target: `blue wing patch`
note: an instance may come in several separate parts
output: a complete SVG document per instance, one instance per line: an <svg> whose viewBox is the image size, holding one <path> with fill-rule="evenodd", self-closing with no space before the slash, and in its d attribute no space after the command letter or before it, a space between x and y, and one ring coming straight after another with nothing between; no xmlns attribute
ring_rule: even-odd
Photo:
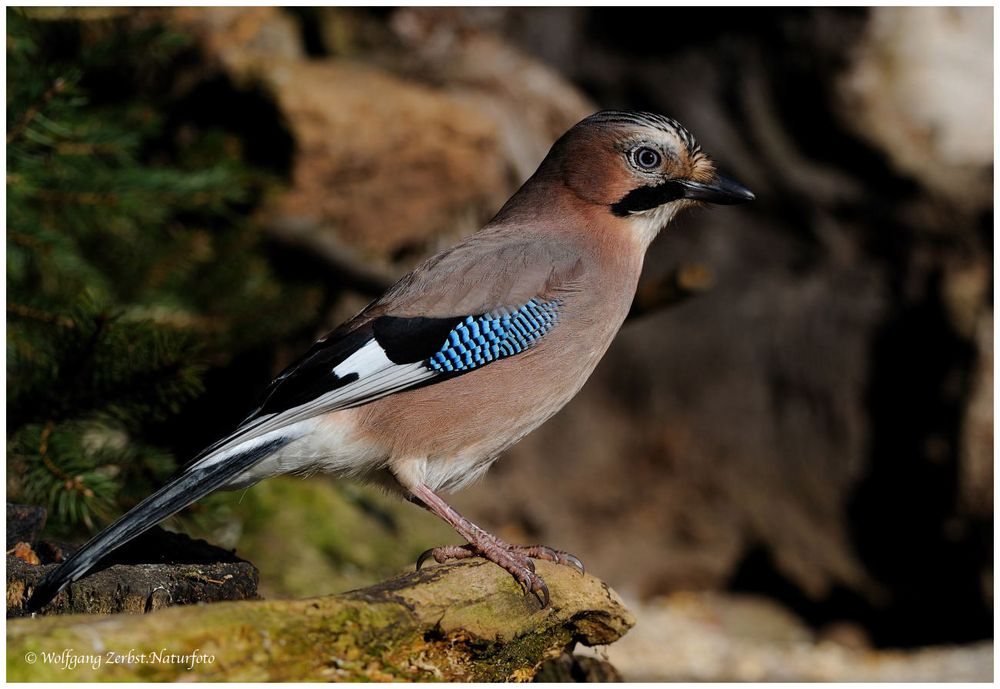
<svg viewBox="0 0 1000 689"><path fill-rule="evenodd" d="M561 300L542 302L533 299L512 312L493 312L478 316L469 316L451 330L441 348L426 361L428 368L440 373L468 371L499 359L517 354L530 347L554 326L558 319Z"/></svg>

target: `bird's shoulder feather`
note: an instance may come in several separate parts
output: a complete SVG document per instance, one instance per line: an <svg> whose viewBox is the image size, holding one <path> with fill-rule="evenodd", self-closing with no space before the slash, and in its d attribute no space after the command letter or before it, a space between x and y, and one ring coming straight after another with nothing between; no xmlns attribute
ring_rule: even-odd
<svg viewBox="0 0 1000 689"><path fill-rule="evenodd" d="M585 269L580 249L568 240L558 241L530 228L501 226L486 228L450 248L431 257L393 285L383 296L371 304L360 316L450 316L480 314L503 308L516 308L534 298L544 300L566 297L578 289Z"/></svg>

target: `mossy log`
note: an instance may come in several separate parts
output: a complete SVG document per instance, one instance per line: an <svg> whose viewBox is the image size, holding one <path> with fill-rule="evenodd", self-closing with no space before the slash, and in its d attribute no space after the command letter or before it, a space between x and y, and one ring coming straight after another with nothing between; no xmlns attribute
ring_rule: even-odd
<svg viewBox="0 0 1000 689"><path fill-rule="evenodd" d="M578 642L590 646L608 644L620 638L635 622L619 597L600 580L567 567L540 562L536 566L551 588L552 606L543 610L535 597L526 595L508 574L488 562L473 560L406 573L369 588L338 595L304 600L238 601L164 609L144 615L72 615L7 620L7 681L316 681L389 680L492 681L532 679L544 661L561 656Z"/></svg>

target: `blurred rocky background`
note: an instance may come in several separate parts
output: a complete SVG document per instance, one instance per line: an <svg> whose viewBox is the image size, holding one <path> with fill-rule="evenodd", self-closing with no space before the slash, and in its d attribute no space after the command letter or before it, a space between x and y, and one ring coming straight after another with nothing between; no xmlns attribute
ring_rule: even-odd
<svg viewBox="0 0 1000 689"><path fill-rule="evenodd" d="M80 65L80 89L95 103L127 85L155 106L158 128L135 155L145 165L197 170L226 159L253 176L231 179L245 193L224 208L259 279L212 282L216 294L232 289L232 304L192 297L167 300L154 288L116 296L112 307L210 341L188 356L197 385L156 419L117 425L116 447L151 447L165 463L185 459L240 420L263 385L311 341L352 314L416 261L480 227L533 170L557 135L596 108L657 110L684 122L722 167L758 194L752 205L689 213L658 240L649 254L636 312L579 398L513 450L480 485L454 497L457 508L510 540L551 543L575 553L633 604L639 624L608 652L625 679L988 680L992 678L993 560L993 47L992 8L746 9L708 8L594 8L205 8L21 11L46 56L68 63L109 36L164 29L175 40L163 61L135 76L127 63ZM216 495L175 522L255 563L265 597L314 596L368 583L407 566L422 549L456 538L432 517L364 488L315 478L270 480L242 494ZM136 500L160 470L127 482L129 458L66 472L49 442L69 419L68 438L95 414L51 416L44 394L17 395L9 437L8 494L19 502L49 502L51 530L79 537ZM177 251L211 271L218 226L182 209L142 231L197 238ZM8 107L8 149L60 134L45 129L46 88L15 113ZM8 298L8 325L50 327L59 314ZM90 475L109 490L91 512L58 511L70 493L85 506ZM39 250L8 206L8 254ZM8 174L8 202L52 204ZM21 356L7 386L39 380L30 357ZM40 377L53 391L81 380L57 373ZM262 305L260 318L228 318L246 303ZM50 479L45 491L26 480L33 468ZM92 452L95 443L67 443L64 452Z"/></svg>

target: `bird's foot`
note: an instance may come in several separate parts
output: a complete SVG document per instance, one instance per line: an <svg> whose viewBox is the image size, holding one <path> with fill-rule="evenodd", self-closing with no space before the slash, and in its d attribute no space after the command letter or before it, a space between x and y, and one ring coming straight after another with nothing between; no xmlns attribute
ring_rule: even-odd
<svg viewBox="0 0 1000 689"><path fill-rule="evenodd" d="M540 545L524 546L508 544L490 534L483 532L478 544L469 544L457 546L445 546L429 549L420 555L416 564L418 571L427 560L432 558L439 563L473 557L482 557L496 564L511 574L526 591L536 595L545 609L550 602L549 590L543 579L536 573L532 558L546 560L559 564L571 566L583 574L585 565L575 556L563 551Z"/></svg>
<svg viewBox="0 0 1000 689"><path fill-rule="evenodd" d="M432 558L440 564L449 560L482 557L496 564L511 574L526 591L538 597L545 609L550 603L549 590L543 579L536 573L532 558L548 560L560 564L571 566L584 573L584 566L578 558L566 552L539 545L527 546L511 545L483 530L458 513L425 485L419 482L409 488L415 501L440 517L452 526L469 544L460 546L446 546L429 549L419 556L415 567L419 570L427 559Z"/></svg>

